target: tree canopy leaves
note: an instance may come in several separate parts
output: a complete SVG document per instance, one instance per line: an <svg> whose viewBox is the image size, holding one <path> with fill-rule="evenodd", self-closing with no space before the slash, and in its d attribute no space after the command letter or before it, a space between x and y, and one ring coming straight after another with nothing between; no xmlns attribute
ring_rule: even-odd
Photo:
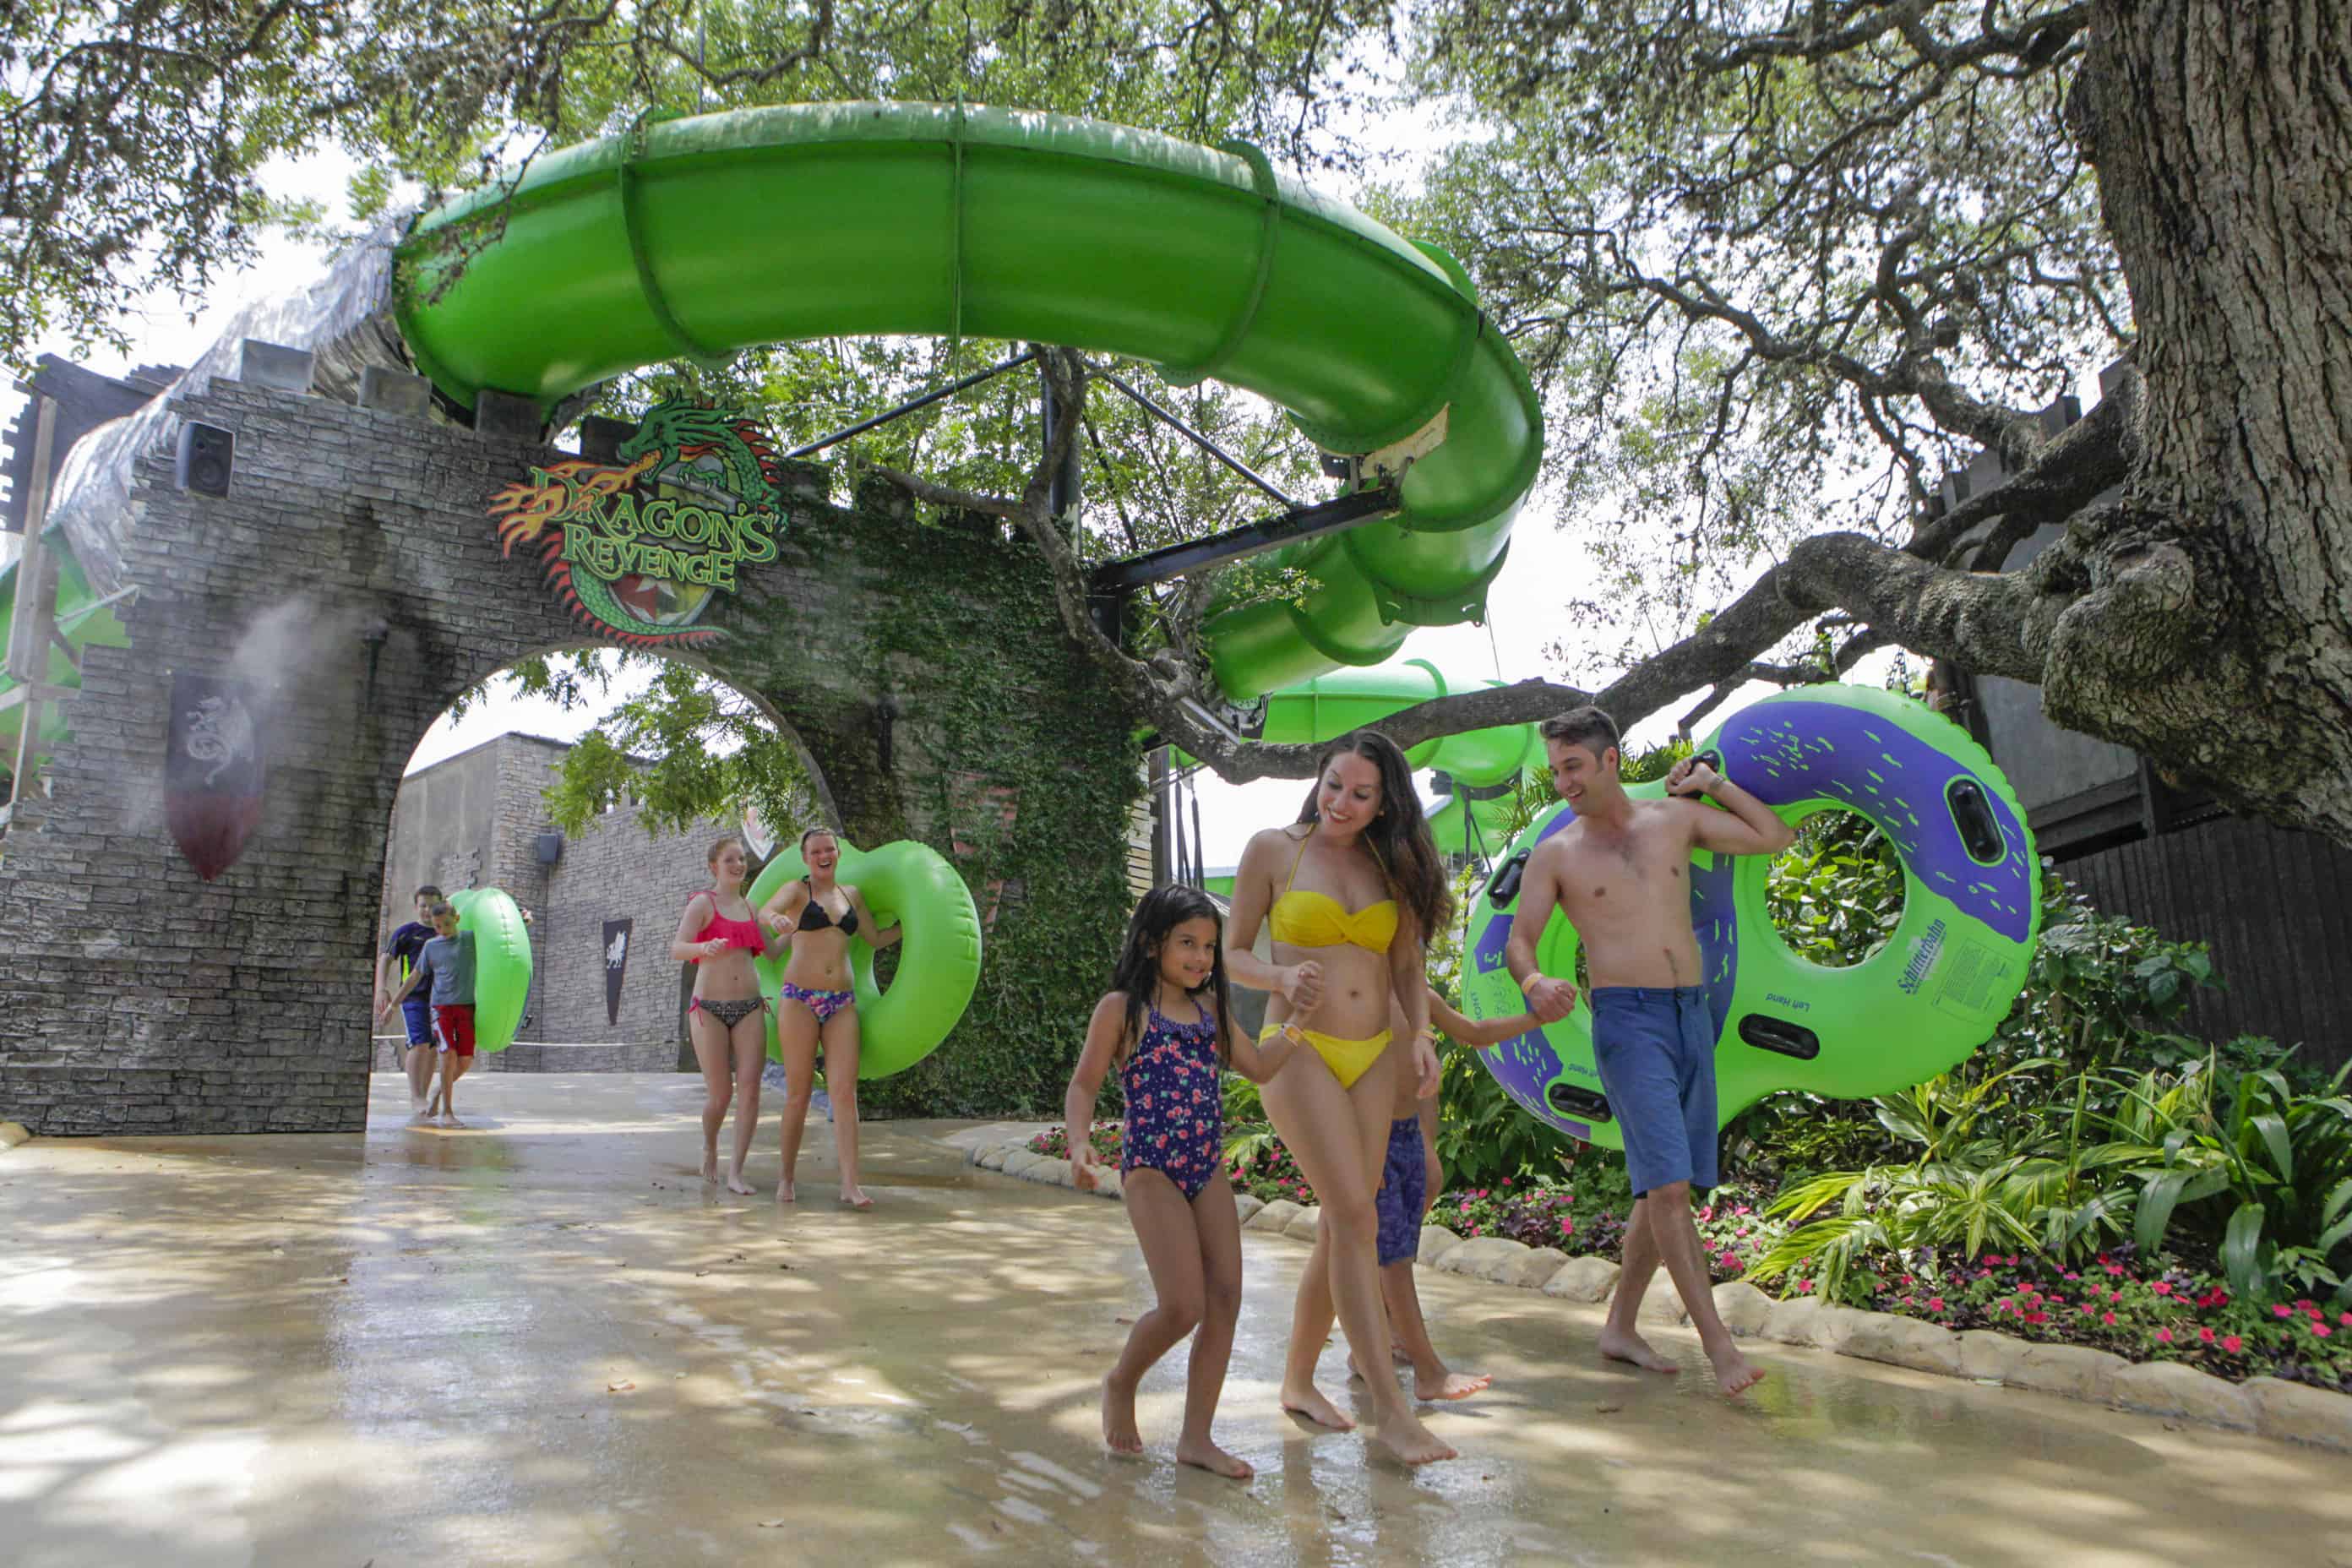
<svg viewBox="0 0 2352 1568"><path fill-rule="evenodd" d="M2092 175L2065 121L2065 93L2087 7L2063 0L1751 5L1738 0L1589 0L1567 5L1511 0L1422 0L1419 89L1454 104L1465 131L1438 163L1419 211L1475 272L1548 396L1559 498L1593 520L1606 572L1593 617L1694 629L1694 620L1767 559L1828 525L1904 541L1948 468L1984 445L2023 463L2042 433L2031 416L2125 348L2129 308Z"/></svg>
<svg viewBox="0 0 2352 1568"><path fill-rule="evenodd" d="M539 153L625 127L643 112L688 112L799 100L965 98L1098 116L1202 141L1239 134L1290 160L1347 158L1332 122L1362 90L1355 41L1385 26L1386 7L1368 0L1326 0L1308 7L1217 0L551 0L521 7L491 0L37 0L0 9L0 227L9 253L0 281L0 357L22 365L43 336L121 344L125 309L156 284L201 294L253 258L257 226L278 217L263 181L270 163L333 143L362 162L354 216L373 217L404 180L436 194L512 176Z"/></svg>

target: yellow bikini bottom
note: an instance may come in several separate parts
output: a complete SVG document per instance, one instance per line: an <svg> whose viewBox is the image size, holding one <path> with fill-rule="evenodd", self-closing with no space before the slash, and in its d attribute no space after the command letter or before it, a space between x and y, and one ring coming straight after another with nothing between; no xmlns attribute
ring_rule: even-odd
<svg viewBox="0 0 2352 1568"><path fill-rule="evenodd" d="M1391 1032L1384 1028L1373 1037L1360 1039L1344 1038L1300 1027L1296 1031L1323 1059L1343 1089L1350 1088L1379 1058L1391 1043ZM1266 1029L1261 1040L1270 1040L1282 1031L1282 1025Z"/></svg>

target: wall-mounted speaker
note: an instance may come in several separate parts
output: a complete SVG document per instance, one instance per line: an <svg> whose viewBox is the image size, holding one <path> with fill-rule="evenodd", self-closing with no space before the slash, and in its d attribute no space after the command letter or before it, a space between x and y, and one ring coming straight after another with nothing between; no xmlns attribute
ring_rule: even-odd
<svg viewBox="0 0 2352 1568"><path fill-rule="evenodd" d="M564 839L561 833L544 833L536 836L535 847L537 862L543 866L552 866L561 859Z"/></svg>
<svg viewBox="0 0 2352 1568"><path fill-rule="evenodd" d="M234 434L229 430L190 420L180 426L175 460L175 483L181 489L217 497L228 495L233 467Z"/></svg>

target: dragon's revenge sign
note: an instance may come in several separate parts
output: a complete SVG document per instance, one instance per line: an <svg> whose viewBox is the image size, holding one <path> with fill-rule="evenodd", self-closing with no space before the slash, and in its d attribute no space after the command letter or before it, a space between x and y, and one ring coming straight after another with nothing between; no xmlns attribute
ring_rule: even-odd
<svg viewBox="0 0 2352 1568"><path fill-rule="evenodd" d="M621 468L576 459L530 470L530 479L502 486L487 507L506 556L524 542L539 544L548 581L573 613L596 630L625 645L642 648L694 647L723 637L722 629L697 626L719 593L736 589L738 566L773 561L784 523L772 451L758 426L743 416L674 398L656 405L617 452Z"/></svg>

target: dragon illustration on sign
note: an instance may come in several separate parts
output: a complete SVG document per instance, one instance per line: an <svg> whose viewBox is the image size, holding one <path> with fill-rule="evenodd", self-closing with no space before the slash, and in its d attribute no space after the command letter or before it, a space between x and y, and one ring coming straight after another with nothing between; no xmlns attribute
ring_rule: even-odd
<svg viewBox="0 0 2352 1568"><path fill-rule="evenodd" d="M656 405L617 451L621 468L579 459L531 469L530 479L504 485L488 503L505 556L521 543L538 543L549 582L573 615L625 646L645 649L698 647L723 637L724 630L697 625L719 593L736 588L738 566L773 561L784 522L772 449L757 425L740 413L671 398Z"/></svg>
<svg viewBox="0 0 2352 1568"><path fill-rule="evenodd" d="M222 773L250 760L257 751L255 727L244 706L231 699L208 695L184 714L186 752L193 761L212 764L203 779L204 788L215 787Z"/></svg>

